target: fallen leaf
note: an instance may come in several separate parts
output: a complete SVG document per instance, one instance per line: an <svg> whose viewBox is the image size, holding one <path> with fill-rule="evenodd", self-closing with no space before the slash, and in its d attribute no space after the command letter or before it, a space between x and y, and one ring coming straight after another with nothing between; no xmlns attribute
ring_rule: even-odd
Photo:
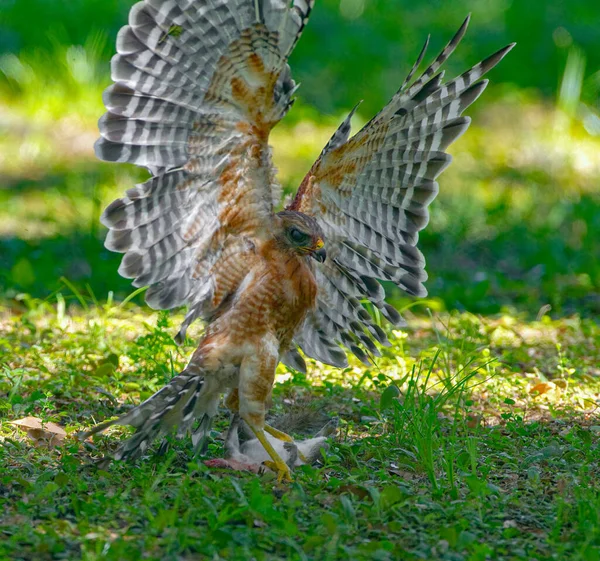
<svg viewBox="0 0 600 561"><path fill-rule="evenodd" d="M568 480L566 478L562 477L557 481L556 485L556 489L559 494L562 495L568 490L569 484Z"/></svg>
<svg viewBox="0 0 600 561"><path fill-rule="evenodd" d="M397 469L388 469L388 471L390 475L394 475L403 479L409 481L413 480L415 478L415 474L409 471Z"/></svg>
<svg viewBox="0 0 600 561"><path fill-rule="evenodd" d="M350 484L346 484L339 487L338 490L339 493L348 493L355 496L359 499L362 500L369 497L369 491L363 487L356 485Z"/></svg>
<svg viewBox="0 0 600 561"><path fill-rule="evenodd" d="M555 384L551 382L542 382L535 384L530 390L530 394L536 393L539 395L541 395L553 390L555 388Z"/></svg>
<svg viewBox="0 0 600 561"><path fill-rule="evenodd" d="M42 446L53 447L57 446L63 441L66 436L66 431L60 426L52 422L45 422L35 417L30 416L10 422L26 432L29 438L33 440L36 446Z"/></svg>

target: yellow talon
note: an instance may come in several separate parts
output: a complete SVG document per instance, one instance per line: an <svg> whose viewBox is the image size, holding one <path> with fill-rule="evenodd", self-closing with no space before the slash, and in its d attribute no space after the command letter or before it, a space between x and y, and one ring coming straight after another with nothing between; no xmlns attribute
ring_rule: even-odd
<svg viewBox="0 0 600 561"><path fill-rule="evenodd" d="M284 442L294 442L293 438L287 434L275 428L265 424L264 429L265 431L277 439Z"/></svg>
<svg viewBox="0 0 600 561"><path fill-rule="evenodd" d="M269 441L265 434L265 430L256 428L247 422L248 425L254 433L257 438L272 459L272 461L267 461L262 463L277 473L277 478L278 482L282 482L284 480L288 482L292 481L290 469L286 463L282 459Z"/></svg>
<svg viewBox="0 0 600 561"><path fill-rule="evenodd" d="M277 480L279 484L283 481L288 482L292 482L291 472L289 468L285 463L280 464L277 462L268 460L262 463L277 474Z"/></svg>

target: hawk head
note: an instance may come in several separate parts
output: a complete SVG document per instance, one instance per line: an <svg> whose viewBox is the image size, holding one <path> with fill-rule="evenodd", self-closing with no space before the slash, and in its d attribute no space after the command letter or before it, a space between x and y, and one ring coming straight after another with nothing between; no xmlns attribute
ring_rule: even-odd
<svg viewBox="0 0 600 561"><path fill-rule="evenodd" d="M322 230L317 221L312 217L297 211L285 210L277 213L280 225L280 231L276 233L276 237L280 244L300 255L309 255L321 263L325 262L326 256L326 251L324 245L324 235Z"/></svg>

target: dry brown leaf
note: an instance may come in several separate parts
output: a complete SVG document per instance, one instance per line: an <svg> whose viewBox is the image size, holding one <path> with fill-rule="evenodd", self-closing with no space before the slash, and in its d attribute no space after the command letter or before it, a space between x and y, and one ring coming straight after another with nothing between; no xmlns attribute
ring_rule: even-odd
<svg viewBox="0 0 600 561"><path fill-rule="evenodd" d="M539 396L555 389L555 384L551 382L542 382L535 384L530 390L530 394L537 393Z"/></svg>
<svg viewBox="0 0 600 561"><path fill-rule="evenodd" d="M26 432L29 438L33 440L36 446L41 446L54 447L60 444L66 436L66 431L60 426L52 422L45 422L35 417L30 416L10 422Z"/></svg>
<svg viewBox="0 0 600 561"><path fill-rule="evenodd" d="M358 485L350 484L346 484L339 487L338 490L339 493L348 493L356 497L360 500L364 500L366 498L370 496L369 491L363 487Z"/></svg>
<svg viewBox="0 0 600 561"><path fill-rule="evenodd" d="M394 475L403 479L407 481L411 481L415 478L415 474L412 472L405 470L398 469L392 468L393 469L388 469L389 474Z"/></svg>

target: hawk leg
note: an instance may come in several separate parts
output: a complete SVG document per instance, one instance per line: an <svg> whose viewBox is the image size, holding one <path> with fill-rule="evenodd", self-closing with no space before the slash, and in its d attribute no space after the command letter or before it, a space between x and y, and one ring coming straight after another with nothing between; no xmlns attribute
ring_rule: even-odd
<svg viewBox="0 0 600 561"><path fill-rule="evenodd" d="M293 438L287 434L265 423L264 428L265 432L266 432L275 438L283 442L294 442Z"/></svg>
<svg viewBox="0 0 600 561"><path fill-rule="evenodd" d="M291 436L265 423L264 426L264 431L282 442L294 444L295 442ZM239 411L239 396L238 389L234 389L227 398L225 404L231 411L235 413ZM234 420L230 427L226 441L226 443L233 430L237 436L237 434L239 419L236 420L234 429ZM308 460L303 453L298 450L297 454L303 462L308 463ZM293 465L288 460L288 464Z"/></svg>
<svg viewBox="0 0 600 561"><path fill-rule="evenodd" d="M277 473L278 481L291 481L291 475L290 468L277 452L267 438L265 430L272 429L265 425L266 404L270 398L275 375L275 371L279 358L278 350L279 346L277 339L273 335L265 334L262 338L258 352L244 358L240 366L240 373L238 390L239 408L240 417L245 421L270 457L273 462L268 466Z"/></svg>

